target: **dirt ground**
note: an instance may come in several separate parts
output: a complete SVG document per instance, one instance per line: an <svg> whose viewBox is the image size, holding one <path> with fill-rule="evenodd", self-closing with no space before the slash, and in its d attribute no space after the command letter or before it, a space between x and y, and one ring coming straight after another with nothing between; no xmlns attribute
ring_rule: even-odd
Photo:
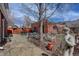
<svg viewBox="0 0 79 59"><path fill-rule="evenodd" d="M37 47L33 44L29 42L28 41L25 35L21 36L23 35L18 34L14 34L12 38L11 36L11 40L13 41L7 43L4 47L5 47L5 50L2 51L1 49L0 54L2 56L41 56L43 52L44 54L45 52L44 51Z"/></svg>
<svg viewBox="0 0 79 59"><path fill-rule="evenodd" d="M7 43L4 47L5 49L4 50L0 50L0 56L42 56L42 53L47 54L45 51L38 47L33 44L34 43L29 42L26 36L26 35L15 34L14 33L12 38L11 36L11 40L13 41ZM74 54L74 56L79 56L79 50L77 49L75 49ZM79 46L78 45L78 47L79 47Z"/></svg>

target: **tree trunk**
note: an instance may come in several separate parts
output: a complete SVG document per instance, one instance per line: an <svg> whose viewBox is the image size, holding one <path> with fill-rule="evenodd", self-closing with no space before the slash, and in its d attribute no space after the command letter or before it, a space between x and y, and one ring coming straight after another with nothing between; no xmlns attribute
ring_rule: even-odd
<svg viewBox="0 0 79 59"><path fill-rule="evenodd" d="M40 23L40 40L42 43L43 39L43 19Z"/></svg>
<svg viewBox="0 0 79 59"><path fill-rule="evenodd" d="M40 44L43 40L43 26L42 28L43 24L42 13L42 3L40 3L39 6L39 15L40 27Z"/></svg>

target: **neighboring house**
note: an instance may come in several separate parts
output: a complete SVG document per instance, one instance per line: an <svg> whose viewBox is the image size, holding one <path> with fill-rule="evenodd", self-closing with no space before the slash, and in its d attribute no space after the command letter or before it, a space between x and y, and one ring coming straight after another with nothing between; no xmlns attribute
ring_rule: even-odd
<svg viewBox="0 0 79 59"><path fill-rule="evenodd" d="M19 34L23 32L25 33L32 32L31 29L32 28L23 28L25 27L21 28L20 28L16 25L12 26L8 26L7 30L12 31L12 34Z"/></svg>
<svg viewBox="0 0 79 59"><path fill-rule="evenodd" d="M61 24L59 23L60 24L56 23L48 22L48 20L43 20L43 33L55 33L62 32L64 24ZM32 23L32 31L39 32L40 28L40 22L34 22L36 23Z"/></svg>
<svg viewBox="0 0 79 59"><path fill-rule="evenodd" d="M78 26L74 25L68 27L71 29L71 32L78 33L79 35L79 24Z"/></svg>
<svg viewBox="0 0 79 59"><path fill-rule="evenodd" d="M17 34L21 33L22 29L20 28L16 25L15 25L13 26L12 27L12 32L13 34Z"/></svg>
<svg viewBox="0 0 79 59"><path fill-rule="evenodd" d="M8 25L5 14L4 13L3 9L1 9L2 7L0 3L0 45L3 45L5 41L6 43L7 39L6 36L7 38L7 23ZM5 6L4 5L4 7L5 7Z"/></svg>
<svg viewBox="0 0 79 59"><path fill-rule="evenodd" d="M17 29L13 29L13 34L19 34L23 31L22 30L21 28L15 28Z"/></svg>
<svg viewBox="0 0 79 59"><path fill-rule="evenodd" d="M71 30L71 32L78 33L79 33L79 20L75 20L77 21L66 22L66 26L68 26Z"/></svg>
<svg viewBox="0 0 79 59"><path fill-rule="evenodd" d="M65 22L65 25L69 27L71 30L72 33L73 31L76 35L77 32L78 35L79 31L79 19L77 19L73 21L69 21Z"/></svg>

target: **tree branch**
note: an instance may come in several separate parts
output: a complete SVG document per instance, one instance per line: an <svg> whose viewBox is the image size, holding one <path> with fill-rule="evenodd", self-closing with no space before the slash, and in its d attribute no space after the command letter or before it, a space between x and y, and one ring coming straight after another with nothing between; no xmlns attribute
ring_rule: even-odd
<svg viewBox="0 0 79 59"><path fill-rule="evenodd" d="M56 11L59 7L61 5L59 4L58 3L55 9L51 14L50 16L46 17L47 19L51 17Z"/></svg>

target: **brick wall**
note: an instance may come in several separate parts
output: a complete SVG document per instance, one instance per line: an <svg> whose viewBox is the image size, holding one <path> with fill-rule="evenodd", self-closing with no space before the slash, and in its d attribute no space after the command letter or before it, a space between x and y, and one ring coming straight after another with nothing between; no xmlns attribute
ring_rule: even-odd
<svg viewBox="0 0 79 59"><path fill-rule="evenodd" d="M22 29L18 28L14 29L13 30L13 34L20 34L22 31Z"/></svg>
<svg viewBox="0 0 79 59"><path fill-rule="evenodd" d="M57 24L49 22L48 21L44 21L43 24L44 24L43 27L43 32L46 33L58 33L56 32L62 33L63 31L62 32L64 25L63 24L59 24L55 23ZM39 22L36 22L32 24L32 29L33 29L37 32L39 32L40 29ZM55 26L56 26L56 27L55 28Z"/></svg>
<svg viewBox="0 0 79 59"><path fill-rule="evenodd" d="M43 32L46 33L53 33L58 31L52 27L54 27L54 24L52 23L44 22L43 25L44 23L43 28ZM40 29L39 22L34 23L32 25L32 29L33 29L37 32L39 32Z"/></svg>
<svg viewBox="0 0 79 59"><path fill-rule="evenodd" d="M32 32L31 28L26 28L22 30L21 28L15 28L17 29L9 28L7 29L12 31L12 34L20 34L22 32L26 32L24 33L31 32Z"/></svg>

